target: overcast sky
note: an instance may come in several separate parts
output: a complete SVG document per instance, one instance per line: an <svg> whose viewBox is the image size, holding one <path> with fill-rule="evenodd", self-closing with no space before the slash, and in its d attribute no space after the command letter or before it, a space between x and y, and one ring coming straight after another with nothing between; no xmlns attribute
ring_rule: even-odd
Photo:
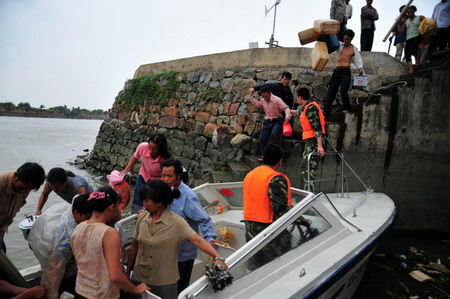
<svg viewBox="0 0 450 299"><path fill-rule="evenodd" d="M265 17L264 6L271 7L276 0L127 0L0 0L0 102L10 101L14 103L28 102L34 107L44 106L49 107L64 105L92 109L107 109L111 107L115 97L122 88L125 81L131 78L139 65L201 55L247 49L249 42L258 42L260 47L268 47L264 44L271 37L273 22L273 10ZM298 32L312 27L314 19L328 19L331 0L282 0L277 9L275 37L283 47L299 47ZM373 51L387 51L388 42L383 43L382 39L398 15L398 8L408 0L374 0L373 6L378 10L380 20L376 22L375 40ZM359 48L360 20L360 10L366 1L352 0L354 16L349 20L348 27L357 33L353 43ZM416 0L412 3L418 8L417 14L430 17L438 0ZM396 51L392 45L390 55Z"/></svg>

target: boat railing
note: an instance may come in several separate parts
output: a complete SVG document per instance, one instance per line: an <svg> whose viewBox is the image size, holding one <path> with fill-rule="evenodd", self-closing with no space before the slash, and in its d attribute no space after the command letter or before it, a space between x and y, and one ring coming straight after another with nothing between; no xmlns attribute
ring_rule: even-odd
<svg viewBox="0 0 450 299"><path fill-rule="evenodd" d="M315 155L320 155L316 151L309 154L307 158L307 172L306 189L307 191L315 193L315 182L335 180L335 193L340 195L342 198L345 197L344 193L347 193L347 197L349 197L349 193L347 177L344 172L344 164L348 168L364 187L366 192L373 192L372 188L367 186L354 170L347 162L342 151L339 151L334 147L326 136L324 136L325 139L334 151L327 151L325 155L336 155L340 158L339 167L338 169L341 170L335 176L327 178L317 179L311 179L310 171L311 167L311 157Z"/></svg>

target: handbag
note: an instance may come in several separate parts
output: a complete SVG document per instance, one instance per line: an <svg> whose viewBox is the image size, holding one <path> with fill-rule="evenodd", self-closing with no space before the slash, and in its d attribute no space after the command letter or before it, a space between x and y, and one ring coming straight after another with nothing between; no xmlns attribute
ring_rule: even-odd
<svg viewBox="0 0 450 299"><path fill-rule="evenodd" d="M288 137L292 135L292 128L289 122L284 122L283 125L283 135L286 137Z"/></svg>

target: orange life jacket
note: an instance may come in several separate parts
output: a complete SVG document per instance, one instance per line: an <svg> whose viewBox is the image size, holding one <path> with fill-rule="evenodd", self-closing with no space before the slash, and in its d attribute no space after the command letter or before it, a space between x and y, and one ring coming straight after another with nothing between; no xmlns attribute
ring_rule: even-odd
<svg viewBox="0 0 450 299"><path fill-rule="evenodd" d="M287 176L274 170L270 166L263 165L256 168L249 173L248 173L243 182L244 221L245 220L253 221L263 223L271 223L275 220L274 217L271 201L268 196L269 184L272 178L277 175L281 175L286 179L288 186L288 203L291 208L292 205L290 185L290 181Z"/></svg>
<svg viewBox="0 0 450 299"><path fill-rule="evenodd" d="M314 130L306 116L306 112L309 106L312 105L316 106L318 110L320 122L322 127L322 133L324 134L326 133L325 126L325 118L323 113L322 110L317 102L312 101L306 105L305 106L299 118L303 131L302 138L303 140L315 137Z"/></svg>

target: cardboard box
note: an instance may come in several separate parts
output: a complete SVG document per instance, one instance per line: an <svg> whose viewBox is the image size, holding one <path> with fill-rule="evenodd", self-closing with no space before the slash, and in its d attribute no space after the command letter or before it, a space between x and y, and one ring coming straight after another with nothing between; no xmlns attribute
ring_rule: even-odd
<svg viewBox="0 0 450 299"><path fill-rule="evenodd" d="M330 34L336 34L339 32L340 28L340 22L335 20L329 19L323 19L319 20L315 20L314 23L314 30L321 35Z"/></svg>
<svg viewBox="0 0 450 299"><path fill-rule="evenodd" d="M316 41L320 37L320 33L318 33L313 29L315 28L311 28L303 31L300 31L298 34L301 45L303 45Z"/></svg>
<svg viewBox="0 0 450 299"><path fill-rule="evenodd" d="M329 60L329 56L327 46L325 42L319 42L321 41L317 42L314 48L311 53L312 68L316 71L322 71L325 67Z"/></svg>

